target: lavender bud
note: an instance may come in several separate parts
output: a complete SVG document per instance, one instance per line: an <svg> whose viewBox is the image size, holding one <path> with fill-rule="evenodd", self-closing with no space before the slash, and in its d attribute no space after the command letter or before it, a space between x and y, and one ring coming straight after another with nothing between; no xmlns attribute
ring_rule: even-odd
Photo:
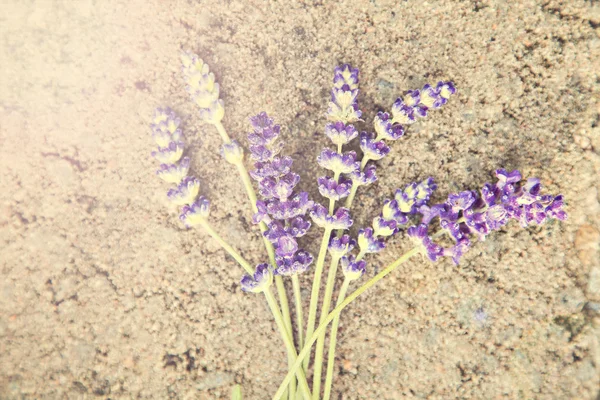
<svg viewBox="0 0 600 400"><path fill-rule="evenodd" d="M358 132L353 125L346 125L340 121L335 123L328 123L325 127L325 133L329 138L335 145L340 146L347 144L356 137L358 136Z"/></svg>
<svg viewBox="0 0 600 400"><path fill-rule="evenodd" d="M334 72L334 87L332 90L332 97L327 114L330 120L345 123L343 124L354 122L359 120L362 114L358 107L356 100L358 93L358 69L353 69L347 64L341 67L337 67Z"/></svg>
<svg viewBox="0 0 600 400"><path fill-rule="evenodd" d="M520 171L516 170L509 173L504 169L499 169L495 171L495 173L498 180L496 187L500 189L500 190L504 189L507 185L512 184L519 182L522 178Z"/></svg>
<svg viewBox="0 0 600 400"><path fill-rule="evenodd" d="M290 276L302 273L308 270L309 266L313 261L313 256L309 253L300 249L293 257L277 257L276 260L278 267L274 270L275 275Z"/></svg>
<svg viewBox="0 0 600 400"><path fill-rule="evenodd" d="M388 140L392 141L396 140L401 137L404 133L404 126L397 124L393 124L389 114L383 112L379 112L374 120L374 128L377 135L377 140Z"/></svg>
<svg viewBox="0 0 600 400"><path fill-rule="evenodd" d="M475 202L477 198L476 192L470 191L464 191L457 194L450 194L448 197L447 203L455 212L461 210L465 210L471 207Z"/></svg>
<svg viewBox="0 0 600 400"><path fill-rule="evenodd" d="M360 169L360 164L356 160L356 153L352 151L340 154L328 148L325 148L318 157L317 160L318 164L323 168L329 169L338 175L341 174L348 174Z"/></svg>
<svg viewBox="0 0 600 400"><path fill-rule="evenodd" d="M220 99L213 102L207 107L200 110L200 118L206 122L212 124L217 124L223 119L224 115L224 102Z"/></svg>
<svg viewBox="0 0 600 400"><path fill-rule="evenodd" d="M296 252L298 250L298 246L297 242L293 237L288 235L285 235L280 237L277 241L276 250L276 255L282 257L286 257L293 256Z"/></svg>
<svg viewBox="0 0 600 400"><path fill-rule="evenodd" d="M425 107L429 108L433 108L435 109L440 107L443 105L442 98L437 90L427 83L423 88L421 92L421 99L420 103L424 105Z"/></svg>
<svg viewBox="0 0 600 400"><path fill-rule="evenodd" d="M394 103L392 107L392 113L393 117L392 122L394 124L399 123L397 124L410 125L416 121L416 117L414 113L413 107L406 105L400 97Z"/></svg>
<svg viewBox="0 0 600 400"><path fill-rule="evenodd" d="M395 194L395 199L397 202L399 211L405 214L415 214L420 206L426 204L434 190L437 188L432 178L429 178L419 183L414 182L408 185L402 190L397 190Z"/></svg>
<svg viewBox="0 0 600 400"><path fill-rule="evenodd" d="M242 162L244 153L243 149L239 142L234 140L229 143L223 145L221 149L221 154L225 159L228 162L235 165Z"/></svg>
<svg viewBox="0 0 600 400"><path fill-rule="evenodd" d="M163 164L173 164L177 162L181 157L183 153L184 149L184 144L181 142L170 142L168 147L162 147L157 150L152 152L151 155L156 159Z"/></svg>
<svg viewBox="0 0 600 400"><path fill-rule="evenodd" d="M368 164L361 172L360 168L349 174L350 177L354 185L360 186L365 185L369 185L377 180L376 171L376 166L373 164Z"/></svg>
<svg viewBox="0 0 600 400"><path fill-rule="evenodd" d="M441 81L439 82L438 82L436 86L436 90L439 94L442 99L444 104L445 104L448 99L453 95L456 93L456 89L452 81L445 82Z"/></svg>
<svg viewBox="0 0 600 400"><path fill-rule="evenodd" d="M244 275L241 280L241 287L243 291L248 292L258 293L263 292L271 286L273 279L273 275L272 268L267 264L259 264L256 268L255 272L253 276L248 275Z"/></svg>
<svg viewBox="0 0 600 400"><path fill-rule="evenodd" d="M365 273L366 267L366 262L363 260L357 261L353 255L349 255L341 258L340 262L345 278L350 281L356 280L360 278Z"/></svg>
<svg viewBox="0 0 600 400"><path fill-rule="evenodd" d="M153 132L153 137L160 148L161 147L168 147L171 142L180 142L182 139L182 134L178 127L180 123L180 119L176 115L170 108L157 108L155 111L155 116L151 124L151 128Z"/></svg>
<svg viewBox="0 0 600 400"><path fill-rule="evenodd" d="M387 237L392 235L397 232L397 222L394 220L387 220L381 217L376 217L373 221L373 230L375 236Z"/></svg>
<svg viewBox="0 0 600 400"><path fill-rule="evenodd" d="M195 200L199 192L200 183L199 180L194 177L185 177L181 182L176 189L170 189L167 194L168 198L176 205L186 205L194 203Z"/></svg>
<svg viewBox="0 0 600 400"><path fill-rule="evenodd" d="M353 90L358 88L358 84L359 80L358 77L359 71L357 68L353 68L348 64L343 64L345 65L335 67L334 72L334 77L333 82L335 88L347 88L347 90Z"/></svg>
<svg viewBox="0 0 600 400"><path fill-rule="evenodd" d="M156 172L157 176L166 182L170 183L179 184L187 175L189 171L190 161L189 157L184 157L179 164L161 164L160 167Z"/></svg>
<svg viewBox="0 0 600 400"><path fill-rule="evenodd" d="M375 253L381 251L385 246L382 238L377 238L374 234L373 228L359 229L357 242L360 249L361 253Z"/></svg>
<svg viewBox="0 0 600 400"><path fill-rule="evenodd" d="M356 245L356 241L348 235L344 235L339 237L332 236L329 243L328 248L330 254L332 258L340 258L344 256L353 250Z"/></svg>
<svg viewBox="0 0 600 400"><path fill-rule="evenodd" d="M190 205L186 205L183 207L179 218L187 227L191 227L199 224L203 222L209 216L210 208L210 201L203 196L200 196L194 203Z"/></svg>
<svg viewBox="0 0 600 400"><path fill-rule="evenodd" d="M348 179L340 179L339 183L335 179L328 177L319 177L318 180L318 185L319 191L321 195L331 200L339 200L348 196L350 192L352 185L352 181Z"/></svg>
<svg viewBox="0 0 600 400"><path fill-rule="evenodd" d="M353 222L350 218L350 214L348 209L341 207L337 209L333 216L330 216L327 209L323 206L319 204L316 204L310 214L312 219L315 224L323 228L332 230L337 229L347 229L351 226Z"/></svg>
<svg viewBox="0 0 600 400"><path fill-rule="evenodd" d="M374 133L362 132L360 136L360 147L363 152L364 156L371 160L375 160L376 161L381 159L389 153L390 149L383 141L376 141Z"/></svg>
<svg viewBox="0 0 600 400"><path fill-rule="evenodd" d="M418 105L421 101L421 97L420 92L419 90L409 90L405 96L403 100L403 101L406 105L410 107L414 107Z"/></svg>

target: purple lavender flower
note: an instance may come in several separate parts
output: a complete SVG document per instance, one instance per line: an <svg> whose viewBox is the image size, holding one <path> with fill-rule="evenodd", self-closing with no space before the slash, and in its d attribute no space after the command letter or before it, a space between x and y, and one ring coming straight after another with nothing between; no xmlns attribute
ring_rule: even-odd
<svg viewBox="0 0 600 400"><path fill-rule="evenodd" d="M424 105L427 109L431 108L435 109L440 107L444 104L439 92L435 88L428 84L425 84L421 92L421 99L420 103Z"/></svg>
<svg viewBox="0 0 600 400"><path fill-rule="evenodd" d="M256 170L250 171L250 174L253 179L257 181L267 178L284 176L290 172L293 161L290 157L286 156L282 157L274 157L272 161L262 162L256 162L254 165Z"/></svg>
<svg viewBox="0 0 600 400"><path fill-rule="evenodd" d="M346 64L340 67L336 67L334 73L334 85L327 115L330 120L346 124L354 122L359 120L362 114L358 107L356 100L358 93L358 69L354 69Z"/></svg>
<svg viewBox="0 0 600 400"><path fill-rule="evenodd" d="M167 147L159 147L157 151L153 151L151 154L153 157L163 164L173 164L180 160L184 150L184 146L183 142L175 142L171 141Z"/></svg>
<svg viewBox="0 0 600 400"><path fill-rule="evenodd" d="M456 89L453 83L454 82L447 81L449 82L439 81L436 86L436 90L439 94L442 100L442 104L445 104L450 97L456 93Z"/></svg>
<svg viewBox="0 0 600 400"><path fill-rule="evenodd" d="M376 140L387 140L394 141L403 136L405 131L403 126L398 124L393 124L389 114L384 112L378 112L378 113L374 120L374 128L377 135Z"/></svg>
<svg viewBox="0 0 600 400"><path fill-rule="evenodd" d="M334 215L330 216L327 209L323 206L319 204L316 204L310 214L315 224L323 228L332 230L337 229L348 229L352 225L353 221L351 220L349 210L345 208L341 207L337 209Z"/></svg>
<svg viewBox="0 0 600 400"><path fill-rule="evenodd" d="M444 255L444 249L440 246L434 243L432 239L428 235L428 226L425 224L421 224L417 226L412 226L407 229L407 234L411 237L415 238L422 246L422 249L427 256L428 256L430 260L435 261L440 257Z"/></svg>
<svg viewBox="0 0 600 400"><path fill-rule="evenodd" d="M522 177L520 171L516 170L509 173L504 169L499 169L495 171L495 174L498 179L498 183L495 185L502 191L507 185L516 183L520 181Z"/></svg>
<svg viewBox="0 0 600 400"><path fill-rule="evenodd" d="M408 223L408 214L403 213L399 210L398 201L394 200L385 199L382 211L381 216L385 221L389 221L394 220L398 224L402 225Z"/></svg>
<svg viewBox="0 0 600 400"><path fill-rule="evenodd" d="M348 174L360 169L360 164L356 160L356 153L352 151L340 154L328 148L324 148L317 159L318 164L323 168L331 170L336 174Z"/></svg>
<svg viewBox="0 0 600 400"><path fill-rule="evenodd" d="M328 248L330 254L332 258L340 258L344 256L353 250L356 245L356 241L348 235L344 235L340 237L335 236L331 236Z"/></svg>
<svg viewBox="0 0 600 400"><path fill-rule="evenodd" d="M384 242L382 238L377 238L374 234L373 228L367 228L365 229L360 229L358 233L358 237L357 242L360 249L361 253L375 253L381 251L385 246Z"/></svg>
<svg viewBox="0 0 600 400"><path fill-rule="evenodd" d="M386 237L391 236L397 232L397 225L398 225L397 221L393 219L387 220L382 217L376 217L373 221L373 227L374 235L377 236Z"/></svg>
<svg viewBox="0 0 600 400"><path fill-rule="evenodd" d="M254 275L252 276L248 275L244 275L241 280L241 287L243 291L248 292L258 293L262 292L266 290L271 286L273 280L273 276L272 267L264 263L257 265Z"/></svg>
<svg viewBox="0 0 600 400"><path fill-rule="evenodd" d="M406 105L412 107L413 107L417 105L421 102L421 98L420 91L418 90L409 90L406 94L403 100Z"/></svg>
<svg viewBox="0 0 600 400"><path fill-rule="evenodd" d="M298 246L297 242L293 236L287 235L282 235L277 239L276 246L276 255L280 257L290 257L294 255L298 250Z"/></svg>
<svg viewBox="0 0 600 400"><path fill-rule="evenodd" d="M159 169L156 172L157 176L161 178L164 181L170 183L179 184L187 175L189 171L190 164L190 160L188 157L184 157L178 164L161 164Z"/></svg>
<svg viewBox="0 0 600 400"><path fill-rule="evenodd" d="M360 136L360 147L363 152L364 156L371 160L380 160L389 153L390 149L385 143L384 141L376 141L374 133L362 132Z"/></svg>
<svg viewBox="0 0 600 400"><path fill-rule="evenodd" d="M565 220L567 216L563 209L563 200L562 196L541 195L541 184L538 178L529 178L523 185L519 186L521 175L519 171L508 172L502 168L496 171L498 181L495 186L487 183L481 188L481 198L475 191L467 191L449 195L445 203L432 206L423 205L419 207L419 212L423 215L420 227L409 228L409 235L420 238L427 249L429 257L433 260L440 256L438 247L430 239L423 236L428 226L434 218L439 217L441 227L446 230L457 243L453 246L443 250L443 255L451 256L454 262L458 263L461 257L468 249L470 245L469 235L477 235L482 241L490 232L498 230L512 219L517 220L525 227L532 223L541 224L550 218Z"/></svg>
<svg viewBox="0 0 600 400"><path fill-rule="evenodd" d="M250 172L251 177L259 182L259 192L263 199L256 202L257 212L252 218L255 223L266 222L267 228L263 235L274 244L278 262L275 273L281 275L288 275L300 272L306 269L312 260L312 256L298 248L297 238L305 235L311 225L309 221L304 219L304 215L312 208L314 203L309 200L306 192L295 193L294 190L300 179L299 175L291 171L292 159L286 156L280 158L278 155L282 148L282 143L277 141L281 130L267 114L263 112L249 119L254 131L247 136L251 144L250 150L255 163L255 170Z"/></svg>
<svg viewBox="0 0 600 400"><path fill-rule="evenodd" d="M329 138L335 145L340 146L347 144L356 137L358 136L358 132L353 125L346 125L342 122L338 122L332 123L328 123L325 127L325 133Z"/></svg>
<svg viewBox="0 0 600 400"><path fill-rule="evenodd" d="M349 174L349 178L350 177L354 185L362 186L363 185L367 185L371 184L377 180L376 171L376 166L373 164L368 164L361 172L360 168Z"/></svg>
<svg viewBox="0 0 600 400"><path fill-rule="evenodd" d="M300 249L293 257L276 257L277 267L274 271L274 275L290 276L302 273L308 270L309 266L313 261L313 256L309 253Z"/></svg>
<svg viewBox="0 0 600 400"><path fill-rule="evenodd" d="M199 224L203 222L209 216L210 208L210 201L203 196L200 196L194 203L190 205L186 205L183 207L179 218L187 227L191 227Z"/></svg>
<svg viewBox="0 0 600 400"><path fill-rule="evenodd" d="M471 207L475 202L477 198L477 194L472 191L464 191L457 194L452 194L448 196L447 204L451 206L454 211L465 210Z"/></svg>
<svg viewBox="0 0 600 400"><path fill-rule="evenodd" d="M338 183L335 179L328 177L319 177L318 180L318 185L319 191L321 195L329 199L336 200L336 201L346 197L349 195L352 185L352 181L348 179L341 179Z"/></svg>
<svg viewBox="0 0 600 400"><path fill-rule="evenodd" d="M188 205L194 203L195 200L199 192L200 184L199 180L194 177L185 177L181 182L176 189L170 189L167 194L168 198L176 205Z"/></svg>
<svg viewBox="0 0 600 400"><path fill-rule="evenodd" d="M392 106L392 113L393 117L392 122L394 124L398 124L409 125L415 122L416 118L413 107L406 105L402 99L403 98L398 98Z"/></svg>
<svg viewBox="0 0 600 400"><path fill-rule="evenodd" d="M414 182L408 185L402 190L397 190L395 194L395 199L397 202L399 211L405 214L414 214L417 212L418 208L427 203L432 193L437 187L431 177L419 183Z"/></svg>
<svg viewBox="0 0 600 400"><path fill-rule="evenodd" d="M345 278L350 281L356 280L360 278L365 273L366 267L366 263L364 260L356 261L356 259L352 254L347 256L343 256L340 260L340 262Z"/></svg>

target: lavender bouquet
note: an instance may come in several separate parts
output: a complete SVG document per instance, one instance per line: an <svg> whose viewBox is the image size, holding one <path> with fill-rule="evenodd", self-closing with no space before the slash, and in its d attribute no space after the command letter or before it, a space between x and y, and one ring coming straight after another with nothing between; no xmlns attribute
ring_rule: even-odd
<svg viewBox="0 0 600 400"><path fill-rule="evenodd" d="M200 192L200 180L189 175L190 159L184 156L185 146L179 118L168 108L158 108L151 127L158 149L151 154L161 163L156 175L174 186L166 193L170 201L181 207L180 220L188 227L200 227L222 246L245 271L240 283L242 291L264 294L287 352L289 370L272 399L331 399L337 332L342 310L364 292L413 256L421 254L433 261L449 256L456 265L474 243L516 219L523 228L552 219L566 220L562 196L542 194L540 180L534 177L524 180L520 172L496 169L496 183L485 183L480 189L449 194L444 202L433 205L430 200L437 186L431 176L396 190L393 197L384 201L381 211L372 221L371 226L361 227L354 238L349 231L353 224L351 213L354 198L359 189L376 181L376 163L390 152L390 144L406 134L409 126L447 103L456 92L454 83L443 81L408 92L393 103L389 112L380 112L373 118L373 130L360 132L353 124L365 122L357 103L359 70L346 65L335 68L324 133L332 142L332 147L323 149L316 161L327 173L317 179L318 191L324 199L310 200L308 193L297 190L299 175L293 171L293 158L283 155L282 129L264 111L250 118L251 131L247 136L251 162L250 172L244 162L244 149L239 142L230 138L223 125L224 107L214 75L197 55L185 52L182 56L184 82L190 97L199 107L201 120L215 127L223 142L220 150L224 159L236 168L245 187L253 214L253 222L259 226L266 251L264 262L254 267L212 228L209 221L210 203ZM362 277L367 267L367 255L384 251L387 238L400 233L414 241L414 247L347 295L351 284ZM313 224L323 231L316 259L300 243ZM299 278L301 273L310 273L313 277L306 322ZM333 310L331 306L337 277L341 271L343 279ZM343 149L355 139L359 141L361 155ZM286 287L291 282L295 317L293 322ZM231 398L241 399L241 389L235 387ZM326 331L330 324L329 345L325 354ZM329 262L323 292L322 283L327 258ZM312 386L307 378L312 371ZM315 344L313 362L310 353Z"/></svg>

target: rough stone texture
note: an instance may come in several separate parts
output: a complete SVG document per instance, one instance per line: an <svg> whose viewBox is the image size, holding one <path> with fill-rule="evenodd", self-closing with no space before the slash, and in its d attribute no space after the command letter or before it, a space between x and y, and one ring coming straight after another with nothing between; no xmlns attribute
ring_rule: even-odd
<svg viewBox="0 0 600 400"><path fill-rule="evenodd" d="M240 293L240 269L204 232L183 230L165 197L165 186L155 177L148 124L154 107L168 104L183 116L195 173L203 179L203 192L214 201L213 224L253 262L264 261L262 244L252 223L243 190L232 168L220 161L218 137L211 127L201 125L181 83L178 58L181 48L198 52L215 70L227 105L225 124L233 137L242 138L248 116L265 109L285 127L286 152L296 157L302 187L315 195L316 155L327 142L322 130L333 66L346 61L361 69L361 105L368 123L377 110L389 108L397 95L428 82L452 78L460 92L446 107L413 127L381 164L379 183L357 197L357 226L373 217L385 197L402 184L431 175L439 182L439 199L452 190L477 187L491 179L491 171L501 165L540 177L549 192L562 192L568 201L569 221L523 230L514 224L474 248L459 266L413 259L347 309L341 322L335 399L466 398L594 399L598 397L600 354L599 256L600 200L599 3L586 1L468 1L222 1L8 1L0 16L0 348L0 398L216 398L226 398L234 382L242 384L247 399L266 399L275 391L286 370L285 355L263 298ZM401 234L380 257L370 257L370 275L410 247ZM307 246L315 252L319 234L314 230Z"/></svg>

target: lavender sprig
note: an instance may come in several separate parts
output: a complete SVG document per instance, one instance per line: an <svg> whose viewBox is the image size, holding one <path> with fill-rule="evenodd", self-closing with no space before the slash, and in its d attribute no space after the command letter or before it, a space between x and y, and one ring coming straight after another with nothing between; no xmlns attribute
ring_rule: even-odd
<svg viewBox="0 0 600 400"><path fill-rule="evenodd" d="M289 276L304 272L308 269L313 260L312 255L299 247L296 239L303 236L308 232L311 223L304 217L308 210L312 208L313 202L309 200L306 192L295 193L295 188L299 181L299 176L291 171L293 160L288 156L281 157L282 143L277 140L281 130L266 113L263 112L249 119L254 130L247 135L250 142L251 157L255 160L254 170L250 172L251 177L259 183L259 190L262 200L256 202L258 211L253 218L255 223L262 221L268 224L264 236L274 244L276 255L276 265L273 274Z"/></svg>

